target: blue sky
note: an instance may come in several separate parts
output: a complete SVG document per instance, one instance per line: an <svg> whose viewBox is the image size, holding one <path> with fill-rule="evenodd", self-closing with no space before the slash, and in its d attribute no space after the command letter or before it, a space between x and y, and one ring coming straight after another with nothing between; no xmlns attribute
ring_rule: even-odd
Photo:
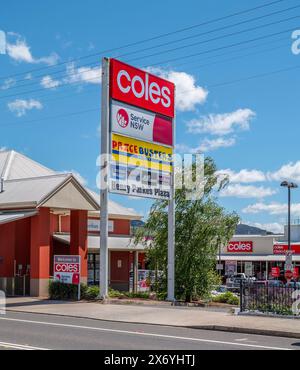
<svg viewBox="0 0 300 370"><path fill-rule="evenodd" d="M178 150L187 152L200 149L214 158L220 171L229 174L232 183L220 196L220 202L229 210L236 210L245 222L264 226L273 231L279 231L286 218L286 192L278 186L284 178L300 182L299 138L300 134L299 113L300 54L292 53L292 32L300 29L300 3L296 0L284 0L265 7L214 22L208 21L267 4L273 1L202 0L170 1L107 1L89 0L73 3L51 0L40 2L30 0L20 1L6 2L0 13L0 27L7 35L6 55L0 54L0 147L17 150L50 167L60 171L77 171L91 188L96 190L96 159L99 153L100 93L99 65L102 51L107 50L185 28L191 29L130 47L106 53L140 67L153 67L162 76L172 79L177 85L177 138ZM144 214L151 204L149 200L110 196L115 200ZM300 217L300 189L293 192L293 218ZM208 24L191 28L204 22Z"/></svg>

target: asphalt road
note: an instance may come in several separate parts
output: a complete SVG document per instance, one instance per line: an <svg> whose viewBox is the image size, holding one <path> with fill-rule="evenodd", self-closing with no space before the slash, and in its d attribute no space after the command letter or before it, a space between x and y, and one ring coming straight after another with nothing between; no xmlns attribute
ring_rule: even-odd
<svg viewBox="0 0 300 370"><path fill-rule="evenodd" d="M81 319L48 315L9 312L5 315L0 315L0 349L17 349L30 350L39 349L52 350L56 349L61 350L165 350L300 350L300 339L273 337L243 334L209 331L194 329L123 323L119 323L86 319Z"/></svg>

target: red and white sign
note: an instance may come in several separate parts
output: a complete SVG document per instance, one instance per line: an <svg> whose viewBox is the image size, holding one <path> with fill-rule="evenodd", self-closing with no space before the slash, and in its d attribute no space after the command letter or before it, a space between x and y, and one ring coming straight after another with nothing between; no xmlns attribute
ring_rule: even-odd
<svg viewBox="0 0 300 370"><path fill-rule="evenodd" d="M54 279L61 282L66 284L70 284L79 285L80 283L80 256L54 256Z"/></svg>
<svg viewBox="0 0 300 370"><path fill-rule="evenodd" d="M114 101L113 100L111 108L111 123L112 131L119 134L147 141L154 142L165 145L173 146L172 123L171 119L157 114Z"/></svg>
<svg viewBox="0 0 300 370"><path fill-rule="evenodd" d="M299 267L295 267L293 270L293 277L294 279L298 279L299 277Z"/></svg>
<svg viewBox="0 0 300 370"><path fill-rule="evenodd" d="M285 271L285 277L287 280L291 280L293 277L293 271L289 270Z"/></svg>
<svg viewBox="0 0 300 370"><path fill-rule="evenodd" d="M286 244L274 244L273 247L273 254L278 255L286 255L286 253L288 250L288 245ZM300 245L298 244L292 244L291 247L293 254L300 254Z"/></svg>
<svg viewBox="0 0 300 370"><path fill-rule="evenodd" d="M253 242L251 241L232 241L228 244L227 248L227 252L232 253L252 253L253 251Z"/></svg>
<svg viewBox="0 0 300 370"><path fill-rule="evenodd" d="M273 267L271 271L271 273L272 277L276 278L280 277L280 268L278 267Z"/></svg>
<svg viewBox="0 0 300 370"><path fill-rule="evenodd" d="M163 79L144 71L128 65L115 59L111 59L110 64L110 92L111 98L148 110L164 115L168 117L174 118L175 85L169 81Z"/></svg>

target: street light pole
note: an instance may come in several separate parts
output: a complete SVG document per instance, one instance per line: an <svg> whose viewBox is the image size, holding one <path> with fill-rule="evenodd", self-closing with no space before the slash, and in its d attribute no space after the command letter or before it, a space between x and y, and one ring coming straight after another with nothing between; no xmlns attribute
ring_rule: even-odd
<svg viewBox="0 0 300 370"><path fill-rule="evenodd" d="M299 186L295 183L286 181L283 181L281 184L282 187L284 187L288 188L288 228L288 251L291 252L291 189L299 188L297 187Z"/></svg>
<svg viewBox="0 0 300 370"><path fill-rule="evenodd" d="M291 188L292 187L288 186L288 250L291 251Z"/></svg>

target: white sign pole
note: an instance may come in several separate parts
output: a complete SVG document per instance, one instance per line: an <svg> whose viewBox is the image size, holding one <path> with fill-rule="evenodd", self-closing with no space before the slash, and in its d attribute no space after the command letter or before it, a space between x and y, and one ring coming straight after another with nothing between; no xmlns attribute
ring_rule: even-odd
<svg viewBox="0 0 300 370"><path fill-rule="evenodd" d="M172 302L175 301L175 171L174 150L173 152L173 164L172 169L171 180L170 199L168 203L168 289L167 300ZM176 120L176 116L174 116L173 123L173 148L175 148L175 140Z"/></svg>
<svg viewBox="0 0 300 370"><path fill-rule="evenodd" d="M102 93L101 116L101 167L101 180L100 203L100 298L105 299L108 295L108 177L109 155L109 58L103 58L102 65Z"/></svg>
<svg viewBox="0 0 300 370"><path fill-rule="evenodd" d="M79 256L79 276L78 291L78 301L82 300L81 299L81 256Z"/></svg>

